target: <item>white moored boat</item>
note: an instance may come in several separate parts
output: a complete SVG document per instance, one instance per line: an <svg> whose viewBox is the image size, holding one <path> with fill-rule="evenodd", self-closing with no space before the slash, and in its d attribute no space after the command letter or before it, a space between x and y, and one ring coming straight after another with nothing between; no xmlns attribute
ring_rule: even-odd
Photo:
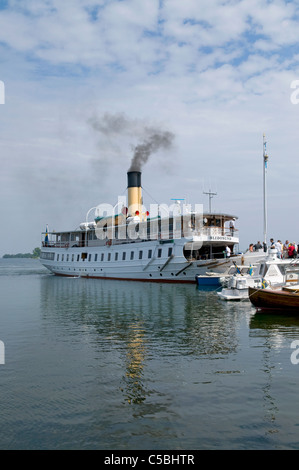
<svg viewBox="0 0 299 470"><path fill-rule="evenodd" d="M246 273L239 272L230 277L226 285L221 291L216 294L223 300L249 300L249 288L252 288L256 289L269 286L273 287L285 284L290 285L295 282L297 283L299 279L299 260L295 259L278 259L276 249L269 249L267 257L258 264L250 268L250 272Z"/></svg>
<svg viewBox="0 0 299 470"><path fill-rule="evenodd" d="M93 222L83 222L78 230L64 232L45 231L42 235L42 246L40 259L43 265L56 275L66 276L164 282L184 282L195 283L195 275L204 274L211 268L214 272L225 272L234 260L240 264L242 255L234 256L234 248L239 242L236 229L232 232L228 223L237 217L230 214L193 212L184 210L179 202L172 205L172 212L165 218L159 214L151 218L142 203L141 171L129 171L127 175L128 181L127 207L125 203L117 214L108 214L98 213ZM228 245L233 255L226 259L225 250Z"/></svg>

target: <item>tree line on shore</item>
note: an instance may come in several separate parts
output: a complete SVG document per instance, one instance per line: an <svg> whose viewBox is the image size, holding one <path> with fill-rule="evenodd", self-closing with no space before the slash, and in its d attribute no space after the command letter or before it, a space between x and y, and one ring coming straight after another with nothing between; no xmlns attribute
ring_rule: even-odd
<svg viewBox="0 0 299 470"><path fill-rule="evenodd" d="M38 258L40 257L41 249L37 247L33 249L32 253L25 253L9 254L5 254L4 253L3 258Z"/></svg>

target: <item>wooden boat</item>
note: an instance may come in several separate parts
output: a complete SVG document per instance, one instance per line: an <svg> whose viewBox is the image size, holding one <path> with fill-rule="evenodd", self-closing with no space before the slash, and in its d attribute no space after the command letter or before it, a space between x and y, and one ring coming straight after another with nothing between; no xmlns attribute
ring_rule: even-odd
<svg viewBox="0 0 299 470"><path fill-rule="evenodd" d="M249 298L251 302L257 309L257 311L279 311L280 313L287 312L299 312L299 285L297 289L293 285L292 289L284 287L280 288L273 289L267 288L266 289L249 287Z"/></svg>

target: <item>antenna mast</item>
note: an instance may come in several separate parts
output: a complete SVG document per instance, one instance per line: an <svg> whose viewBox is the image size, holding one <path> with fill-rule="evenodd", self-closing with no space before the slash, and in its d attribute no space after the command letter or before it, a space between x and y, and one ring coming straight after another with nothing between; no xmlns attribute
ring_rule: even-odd
<svg viewBox="0 0 299 470"><path fill-rule="evenodd" d="M212 197L217 195L217 193L210 192L212 191L210 190L207 192L203 192L203 194L205 194L209 195L209 213L211 213L211 201Z"/></svg>
<svg viewBox="0 0 299 470"><path fill-rule="evenodd" d="M266 184L267 166L268 162L268 158L269 158L267 154L266 145L267 143L265 139L265 134L263 134L263 193L264 213L264 243L267 244L267 199L266 188L267 190Z"/></svg>

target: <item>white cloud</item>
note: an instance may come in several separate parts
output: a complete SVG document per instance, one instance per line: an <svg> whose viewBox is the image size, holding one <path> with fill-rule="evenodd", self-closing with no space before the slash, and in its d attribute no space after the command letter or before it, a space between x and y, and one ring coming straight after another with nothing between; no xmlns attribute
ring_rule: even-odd
<svg viewBox="0 0 299 470"><path fill-rule="evenodd" d="M143 177L146 187L155 198L167 202L167 198L187 193L194 202L203 202L202 181L216 181L218 196L213 203L224 211L241 214L241 235L245 243L261 237L262 226L256 234L255 219L261 198L261 143L263 131L267 134L272 158L269 165L269 208L274 200L278 211L285 208L286 194L289 188L296 192L296 171L288 172L289 166L296 166L295 150L298 146L299 106L290 104L291 82L299 78L298 43L298 2L255 0L163 0L92 1L88 0L57 1L17 0L9 2L8 8L0 11L0 33L2 72L0 79L5 82L6 104L0 106L2 170L0 175L2 196L6 202L0 213L1 219L13 223L17 207L25 230L26 251L32 249L32 239L47 223L75 227L89 208L99 202L115 200L126 184L126 173L131 157L130 138L103 139L87 125L88 118L93 115L125 113L131 119L155 122L176 133L176 147L171 156L156 155L147 163ZM269 224L280 238L297 236L278 232L282 229L274 215ZM2 245L4 251L12 251L17 240L6 239ZM30 209L30 227L24 215L33 204L34 209Z"/></svg>

